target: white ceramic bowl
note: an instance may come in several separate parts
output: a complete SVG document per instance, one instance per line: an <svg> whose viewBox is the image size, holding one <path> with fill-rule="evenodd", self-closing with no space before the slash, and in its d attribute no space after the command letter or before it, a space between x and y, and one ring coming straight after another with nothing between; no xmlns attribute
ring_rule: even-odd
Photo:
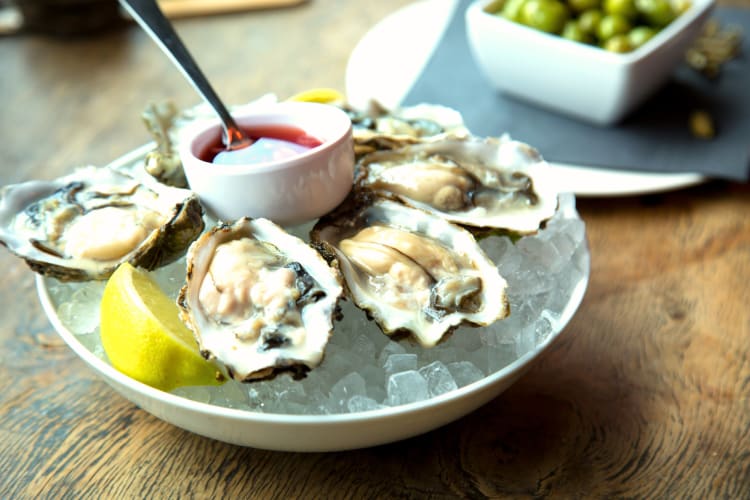
<svg viewBox="0 0 750 500"><path fill-rule="evenodd" d="M540 106L590 122L604 125L616 123L634 109L666 82L675 68L683 59L685 50L698 34L713 6L714 0L692 0L692 6L640 48L625 54L612 53L599 48L571 41L524 26L483 10L492 0L478 0L471 4L465 14L467 34L472 53L481 71L492 85L503 92Z"/></svg>
<svg viewBox="0 0 750 500"><path fill-rule="evenodd" d="M582 249L582 275L562 302L559 316L547 318L552 322L552 330L547 336L539 337L527 352L502 368L473 383L426 400L364 412L310 415L266 413L229 408L192 400L153 388L131 378L115 369L98 354L96 334L88 335L86 345L68 328L59 314L58 305L49 290L54 280L39 275L35 278L40 300L48 319L70 348L106 382L126 398L158 418L192 432L229 443L272 450L305 452L316 451L340 451L384 444L415 436L449 423L471 412L499 395L525 373L561 333L580 305L588 282L590 269L588 248L584 245ZM563 201L560 215L565 218L578 218L572 194Z"/></svg>
<svg viewBox="0 0 750 500"><path fill-rule="evenodd" d="M237 445L284 451L338 451L384 444L424 433L462 417L494 398L517 380L561 334L581 304L590 276L590 255L585 240L575 251L575 263L571 259L571 266L579 267L580 274L554 297L553 313L548 312L540 316L550 323L550 331L545 335L535 335L533 344L524 346L524 352L508 364L467 385L425 400L368 411L326 414L296 414L266 413L226 407L190 399L153 388L131 378L115 369L105 358L98 333L76 335L67 324L71 316L61 310L74 311L74 317L98 318L98 302L89 301L96 293L89 289L89 300L84 306L80 302L80 289L69 288L62 293L54 279L37 275L36 283L41 303L51 324L72 350L106 382L127 399L158 418L192 432ZM131 173L143 172L144 157L154 146L150 144L135 150L112 162L109 167ZM562 195L557 216L563 221L580 220L573 195ZM563 245L572 235L570 225L554 239ZM337 331L344 336L357 333L350 329ZM73 294L78 294L77 305L70 309ZM324 364L315 370L328 370ZM555 279L550 269L548 278Z"/></svg>
<svg viewBox="0 0 750 500"><path fill-rule="evenodd" d="M253 105L233 116L241 127L277 125L293 126L320 140L322 144L303 153L283 160L245 165L218 165L204 161L199 156L221 133L219 120L201 121L180 131L179 152L190 188L197 193L210 215L218 219L229 221L245 216L269 218L282 225L294 225L317 218L331 210L343 200L351 189L353 180L354 156L350 118L340 108L322 104L303 102L283 102Z"/></svg>

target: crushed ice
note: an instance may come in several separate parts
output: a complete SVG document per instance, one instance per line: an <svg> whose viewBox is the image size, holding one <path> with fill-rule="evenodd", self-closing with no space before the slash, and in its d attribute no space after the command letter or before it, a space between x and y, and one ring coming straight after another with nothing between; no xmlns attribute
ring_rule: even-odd
<svg viewBox="0 0 750 500"><path fill-rule="evenodd" d="M558 214L536 235L523 237L514 243L510 238L494 236L482 239L480 245L496 263L507 282L511 316L483 328L461 327L443 343L431 349L423 349L407 341L395 342L386 337L364 313L347 301L342 303L344 318L336 325L322 364L299 382L284 373L273 380L246 384L231 381L219 387L185 387L174 390L174 394L200 402L257 412L284 414L316 414L357 413L421 401L445 394L478 381L504 368L536 348L560 329L561 316L570 302L573 293L587 277L589 264L584 225L575 211L573 196L563 194ZM98 334L99 303L104 283L66 284L48 280L48 287L60 319L90 351L106 361ZM179 261L154 272L155 278L170 296L175 298L184 279L184 261ZM301 235L308 233L308 226L291 231Z"/></svg>

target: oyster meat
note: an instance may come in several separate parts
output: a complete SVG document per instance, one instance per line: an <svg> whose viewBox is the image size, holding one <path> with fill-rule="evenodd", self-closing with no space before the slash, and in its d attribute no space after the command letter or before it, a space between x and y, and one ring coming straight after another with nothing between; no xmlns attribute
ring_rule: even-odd
<svg viewBox="0 0 750 500"><path fill-rule="evenodd" d="M289 234L269 220L243 218L230 225L221 223L203 235L190 247L187 257L187 277L178 299L181 319L193 331L203 355L208 359L215 359L224 364L234 379L244 381L267 378L282 370L290 370L301 373L316 366L322 361L325 347L332 332L333 321L339 313L337 304L343 290L339 273L324 260L321 255L299 238Z"/></svg>
<svg viewBox="0 0 750 500"><path fill-rule="evenodd" d="M13 253L23 258L34 271L65 281L80 281L107 278L120 263L127 261L134 265L150 270L170 262L183 255L189 245L203 230L202 208L196 195L190 191L138 180L120 171L104 167L81 167L70 174L52 181L32 181L0 188L0 242Z"/></svg>
<svg viewBox="0 0 750 500"><path fill-rule="evenodd" d="M450 221L472 227L502 229L524 234L536 232L542 223L553 216L558 206L558 191L545 173L549 167L535 150L528 145L505 138L492 138L482 139L469 136L462 138L444 138L440 140L405 146L398 149L376 151L361 158L357 166L356 183L358 188L370 190L381 196L393 197L404 203L436 214Z"/></svg>
<svg viewBox="0 0 750 500"><path fill-rule="evenodd" d="M471 233L432 214L391 201L360 194L351 198L334 212L321 219L313 229L310 239L323 250L337 257L349 295L357 306L368 312L386 334L411 333L423 347L433 347L449 332L460 324L487 325L508 315L506 282L500 275L496 266L481 249Z"/></svg>

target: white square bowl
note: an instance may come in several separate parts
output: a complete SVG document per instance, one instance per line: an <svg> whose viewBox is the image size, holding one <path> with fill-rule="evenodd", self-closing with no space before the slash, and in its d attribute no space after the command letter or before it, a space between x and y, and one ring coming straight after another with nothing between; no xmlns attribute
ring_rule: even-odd
<svg viewBox="0 0 750 500"><path fill-rule="evenodd" d="M675 68L684 58L685 51L700 32L714 4L714 0L693 0L689 8L642 46L632 52L620 54L539 31L484 11L493 0L477 0L470 5L465 15L467 35L472 53L482 73L493 86L505 93L537 105L595 124L608 125L618 122L645 100L667 81Z"/></svg>

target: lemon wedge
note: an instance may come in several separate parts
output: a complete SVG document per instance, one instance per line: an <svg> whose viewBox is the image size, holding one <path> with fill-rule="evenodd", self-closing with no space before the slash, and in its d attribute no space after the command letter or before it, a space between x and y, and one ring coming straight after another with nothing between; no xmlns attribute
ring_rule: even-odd
<svg viewBox="0 0 750 500"><path fill-rule="evenodd" d="M321 103L326 104L336 102L342 102L345 100L345 96L340 92L331 88L313 88L294 95L288 98L289 101L297 101Z"/></svg>
<svg viewBox="0 0 750 500"><path fill-rule="evenodd" d="M106 285L100 307L100 328L103 347L110 361L115 368L128 376L158 389L168 391L180 386L195 385L219 385L225 380L215 365L207 361L201 356L192 334L179 319L177 306L160 288L147 273L124 262L112 275Z"/></svg>

